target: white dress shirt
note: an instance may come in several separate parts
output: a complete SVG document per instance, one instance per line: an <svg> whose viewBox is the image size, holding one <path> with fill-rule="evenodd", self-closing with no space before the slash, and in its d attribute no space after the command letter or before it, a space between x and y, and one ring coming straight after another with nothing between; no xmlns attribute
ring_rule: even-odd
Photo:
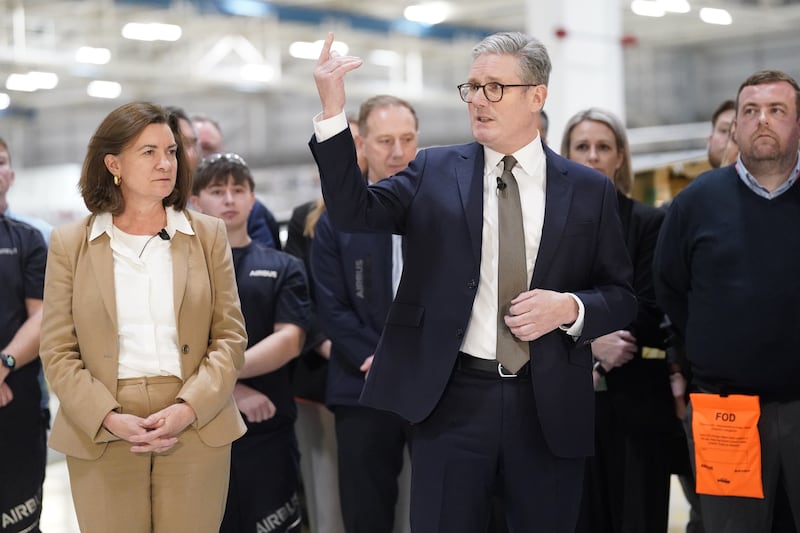
<svg viewBox="0 0 800 533"><path fill-rule="evenodd" d="M171 375L181 378L180 353L177 338L177 332L173 293L173 270L170 250L171 240L164 240L157 235L133 235L125 233L113 225L113 219L111 213L102 213L95 218L90 233L90 241L105 233L109 235L112 252L119 342L118 379ZM187 234L194 233L184 213L167 208L167 232L171 239L177 231Z"/></svg>
<svg viewBox="0 0 800 533"><path fill-rule="evenodd" d="M392 293L393 297L396 295L402 275L403 266L402 243L402 236L400 235L392 234Z"/></svg>

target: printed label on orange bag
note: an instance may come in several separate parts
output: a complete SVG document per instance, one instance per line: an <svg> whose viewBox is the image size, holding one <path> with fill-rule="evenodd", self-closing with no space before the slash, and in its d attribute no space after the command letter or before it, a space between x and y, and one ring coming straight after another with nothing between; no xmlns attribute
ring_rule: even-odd
<svg viewBox="0 0 800 533"><path fill-rule="evenodd" d="M760 415L759 396L732 395L723 397L719 395L692 393L690 397L692 410L692 429L695 451L696 493L723 496L738 496L764 499L763 493L760 438L757 425Z"/></svg>

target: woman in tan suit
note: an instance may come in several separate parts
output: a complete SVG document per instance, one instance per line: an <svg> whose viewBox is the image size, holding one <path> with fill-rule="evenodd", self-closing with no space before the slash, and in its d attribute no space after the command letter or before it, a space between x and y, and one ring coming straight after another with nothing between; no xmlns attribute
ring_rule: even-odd
<svg viewBox="0 0 800 533"><path fill-rule="evenodd" d="M228 484L231 442L244 433L244 425L231 397L247 340L223 221L184 210L191 190L191 170L186 163L177 123L159 105L137 102L118 107L103 120L90 142L80 178L80 189L91 216L56 229L52 234L47 267L40 352L49 382L60 402L49 445L66 455L76 513L82 532L218 532L224 510Z"/></svg>

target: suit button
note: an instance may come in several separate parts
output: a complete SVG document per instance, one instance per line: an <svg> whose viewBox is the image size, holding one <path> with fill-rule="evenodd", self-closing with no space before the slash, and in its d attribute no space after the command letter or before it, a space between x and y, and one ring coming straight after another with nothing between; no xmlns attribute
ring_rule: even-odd
<svg viewBox="0 0 800 533"><path fill-rule="evenodd" d="M465 332L464 331L462 328L458 328L456 332L457 338L461 339L462 338L463 338Z"/></svg>
<svg viewBox="0 0 800 533"><path fill-rule="evenodd" d="M184 344L181 349L182 353L184 354L188 354L189 352L189 348L188 344Z"/></svg>
<svg viewBox="0 0 800 533"><path fill-rule="evenodd" d="M477 286L478 285L477 280L473 278L468 281L467 286L470 289L475 289Z"/></svg>

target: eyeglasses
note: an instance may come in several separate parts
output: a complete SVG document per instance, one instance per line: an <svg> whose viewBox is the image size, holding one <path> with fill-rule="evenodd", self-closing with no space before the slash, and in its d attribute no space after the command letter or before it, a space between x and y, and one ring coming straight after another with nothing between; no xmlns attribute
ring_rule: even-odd
<svg viewBox="0 0 800 533"><path fill-rule="evenodd" d="M500 101L503 97L505 88L512 87L534 87L542 84L503 84L495 82L490 82L482 85L471 83L464 83L457 86L461 99L467 103L471 103L475 95L479 89L483 90L484 95L489 102L495 103Z"/></svg>
<svg viewBox="0 0 800 533"><path fill-rule="evenodd" d="M239 165L247 169L248 166L244 159L238 154L231 152L223 152L221 153L215 153L203 158L197 167L197 171L207 168L212 165L221 161L227 162Z"/></svg>

